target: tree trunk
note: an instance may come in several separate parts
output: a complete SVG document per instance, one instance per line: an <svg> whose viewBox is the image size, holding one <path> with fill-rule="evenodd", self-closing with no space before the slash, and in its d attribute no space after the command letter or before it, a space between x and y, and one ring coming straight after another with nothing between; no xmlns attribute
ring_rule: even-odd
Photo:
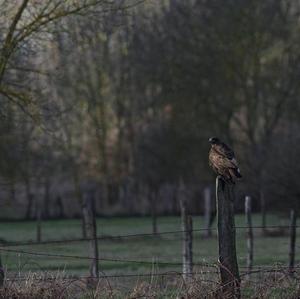
<svg viewBox="0 0 300 299"><path fill-rule="evenodd" d="M76 166L73 167L75 168L73 171L73 180L75 192L75 196L76 196L78 201L81 206L83 212L83 197L82 192L80 186L79 179ZM81 216L81 220L82 238L86 238L87 236L86 229L85 218L83 214Z"/></svg>
<svg viewBox="0 0 300 299"><path fill-rule="evenodd" d="M44 181L44 202L43 217L44 219L48 219L50 216L49 208L50 204L50 181L48 176L47 175Z"/></svg>
<svg viewBox="0 0 300 299"><path fill-rule="evenodd" d="M36 198L36 236L37 242L41 242L42 238L42 205L40 199L41 198Z"/></svg>
<svg viewBox="0 0 300 299"><path fill-rule="evenodd" d="M10 198L13 203L14 203L16 198L15 197L15 193L16 195L15 190L15 179L13 178L10 183L10 197L12 198Z"/></svg>
<svg viewBox="0 0 300 299"><path fill-rule="evenodd" d="M266 203L264 191L260 190L260 194L261 210L261 217L262 217L261 219L262 223L261 224L263 233L267 232L266 231Z"/></svg>
<svg viewBox="0 0 300 299"><path fill-rule="evenodd" d="M154 191L150 190L151 202L151 208L152 226L152 232L154 235L157 234L158 231L157 226L157 200L158 192L156 188L155 189Z"/></svg>
<svg viewBox="0 0 300 299"><path fill-rule="evenodd" d="M294 272L295 253L296 235L296 215L295 210L291 210L290 215L290 236L289 255L289 271L291 276L293 276Z"/></svg>
<svg viewBox="0 0 300 299"><path fill-rule="evenodd" d="M251 198L250 196L246 196L245 199L245 210L247 229L247 269L249 273L252 269L253 263L253 231L252 227L251 208Z"/></svg>
<svg viewBox="0 0 300 299"><path fill-rule="evenodd" d="M205 232L205 237L210 237L212 236L211 225L212 204L211 201L211 191L210 187L206 187L204 190L204 209L205 227L206 231Z"/></svg>
<svg viewBox="0 0 300 299"><path fill-rule="evenodd" d="M30 179L26 179L25 182L26 194L27 202L26 213L25 218L27 219L31 219L32 215L33 196L33 194L31 192Z"/></svg>
<svg viewBox="0 0 300 299"><path fill-rule="evenodd" d="M63 218L64 216L64 208L61 196L58 195L56 199L56 205L58 209L58 214L57 212L58 218Z"/></svg>

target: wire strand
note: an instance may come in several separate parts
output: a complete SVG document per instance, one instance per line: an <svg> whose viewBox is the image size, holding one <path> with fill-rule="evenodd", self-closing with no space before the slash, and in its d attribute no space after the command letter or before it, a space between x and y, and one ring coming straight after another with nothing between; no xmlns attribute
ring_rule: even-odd
<svg viewBox="0 0 300 299"><path fill-rule="evenodd" d="M94 260L108 262L130 263L142 264L155 265L176 266L182 266L183 264L184 263L178 262L163 262L155 261L129 260L125 259L107 258L95 258L86 256L70 255L56 254L40 252L34 252L30 251L18 250L3 248L0 247L0 251L9 252L20 254L32 255L37 256L41 256L59 258L81 259L84 260ZM193 264L195 265L205 267L209 267L213 268L216 267L216 264L196 263Z"/></svg>
<svg viewBox="0 0 300 299"><path fill-rule="evenodd" d="M103 240L109 240L129 238L136 237L157 237L161 235L176 234L181 234L189 231L179 230L174 231L169 231L157 233L153 234L154 233L142 233L123 235L103 236L99 236L96 238L84 238L62 239L50 240L40 241L36 241L14 242L9 242L1 244L2 247L11 247L33 245L41 245L65 243L82 242L91 241L97 239L98 241ZM299 228L300 226L288 226L290 225L282 226L277 226L268 226L267 227L261 226L252 226L252 229L287 229L292 227ZM196 232L207 231L206 227L205 228L197 229L192 230L192 232ZM236 226L235 229L248 229L248 226ZM211 228L211 230L216 230L216 228Z"/></svg>

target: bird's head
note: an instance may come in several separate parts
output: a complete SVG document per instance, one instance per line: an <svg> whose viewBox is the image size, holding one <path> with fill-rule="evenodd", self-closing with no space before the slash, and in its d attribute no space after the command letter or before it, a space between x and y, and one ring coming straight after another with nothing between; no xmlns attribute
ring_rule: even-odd
<svg viewBox="0 0 300 299"><path fill-rule="evenodd" d="M213 144L211 145L216 144L220 144L221 141L216 137L210 137L212 138L208 138L210 139L208 140L210 144Z"/></svg>

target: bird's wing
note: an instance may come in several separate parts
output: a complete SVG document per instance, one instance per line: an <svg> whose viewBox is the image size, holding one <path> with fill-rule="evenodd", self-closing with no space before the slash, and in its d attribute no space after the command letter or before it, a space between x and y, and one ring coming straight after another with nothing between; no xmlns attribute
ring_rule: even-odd
<svg viewBox="0 0 300 299"><path fill-rule="evenodd" d="M223 164L224 166L232 168L232 167L236 168L234 167L238 168L238 164L236 158L235 160L235 155L232 149L224 143L219 144L221 145L216 145L214 149L215 149L216 152L224 158L223 160L222 158Z"/></svg>
<svg viewBox="0 0 300 299"><path fill-rule="evenodd" d="M221 160L221 162L223 166L223 167L230 168L238 168L237 161L235 159L231 159L224 157Z"/></svg>
<svg viewBox="0 0 300 299"><path fill-rule="evenodd" d="M230 160L223 155L219 154L217 151L213 150L212 149L210 156L209 154L210 165L217 168L221 167L230 168L234 167Z"/></svg>

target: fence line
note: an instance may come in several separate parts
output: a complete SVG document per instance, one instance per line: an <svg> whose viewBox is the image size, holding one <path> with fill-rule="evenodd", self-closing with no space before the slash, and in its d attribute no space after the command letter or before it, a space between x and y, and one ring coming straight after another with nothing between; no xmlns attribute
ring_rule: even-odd
<svg viewBox="0 0 300 299"><path fill-rule="evenodd" d="M92 257L85 256L71 255L56 254L40 252L35 252L20 250L9 249L0 247L0 251L22 254L37 256L41 256L59 258L66 258L75 259L90 260L95 259ZM98 261L110 262L129 263L143 264L154 265L178 266L182 266L182 262L164 262L154 261L132 260L123 259L109 258L97 258ZM213 268L218 264L213 264L201 263L197 262L199 263L194 263L194 265Z"/></svg>
<svg viewBox="0 0 300 299"><path fill-rule="evenodd" d="M39 242L35 241L17 242L9 242L1 244L2 247L8 247L34 245L41 245L65 243L82 242L94 240L91 238L75 238L73 239L65 239L47 240ZM142 233L123 235L102 236L98 236L96 239L100 241L103 240L110 240L126 238L137 237L157 237L161 235L176 234L181 234L188 231L179 230L174 231L158 232L156 234L150 233ZM289 225L275 225L273 226L265 226L267 227L259 226L252 226L252 229L288 229L292 227L296 228L300 228L300 225L291 226ZM192 232L198 232L207 231L207 228L202 228L198 229L193 229ZM235 229L248 229L248 226L235 226ZM216 228L211 228L211 230L216 230Z"/></svg>
<svg viewBox="0 0 300 299"><path fill-rule="evenodd" d="M57 258L79 259L86 260L90 260L94 258L86 256L70 255L56 254L41 252L36 252L20 250L9 249L0 247L0 251L36 256L41 256ZM134 260L110 258L97 258L98 261L106 262L129 263L141 264L154 265L177 266L182 266L183 262L154 261ZM272 265L254 265L253 268L260 269L266 268L270 268L275 269L276 267L279 269L288 269L289 266L278 264ZM220 264L216 263L208 263L194 262L193 265L198 266L209 268L215 268ZM296 269L300 269L300 264L293 267ZM248 268L245 266L240 266L240 268ZM153 257L148 257L151 258Z"/></svg>
<svg viewBox="0 0 300 299"><path fill-rule="evenodd" d="M6 247L33 245L54 244L66 244L74 242L89 241L93 238L73 238L75 239L56 240L52 240L37 242L12 242L4 244L1 244L0 251L11 253L45 257L86 260L94 260L104 262L122 263L146 265L153 266L153 265L160 266L176 266L181 267L186 264L183 262L157 261L153 261L129 259L109 258L98 258L86 256L58 254L42 252L34 252L25 250L11 249ZM177 230L173 231L167 231L155 234L149 233L142 233L125 235L111 236L100 236L95 239L99 240L110 240L135 237L155 237L162 235L179 234L182 238L182 234L186 232L185 230ZM290 268L288 266L277 264L271 265L259 265L253 266L253 271L242 271L242 276L258 273L269 273L280 272L284 273ZM169 273L149 273L118 275L100 275L99 279L124 277L143 277L160 276L183 275L182 271ZM194 272L190 274L196 275L207 274L215 274L219 273L218 269L219 263L214 263L194 262L193 265L196 266L204 267L212 270ZM300 227L300 225L275 225L266 227L260 226L254 226L253 229L287 229ZM206 228L202 228L198 229L189 230L189 231L196 232L206 231ZM236 226L235 229L248 229L248 226ZM294 268L294 273L298 269L300 269L300 265L296 265ZM20 280L20 276L16 278L12 278L11 281L16 280ZM79 279L75 277L71 277L67 279ZM45 278L37 278L37 280L45 280ZM244 266L240 266L241 269L248 268ZM211 229L216 231L216 228ZM149 259L153 258L152 255ZM83 279L84 277L79 278ZM27 280L28 278L23 279Z"/></svg>
<svg viewBox="0 0 300 299"><path fill-rule="evenodd" d="M155 277L176 276L181 276L185 273L181 272L167 272L165 273L150 273L130 274L108 275L100 275L98 279L122 278L139 277ZM5 280L14 281L24 281L32 279L33 280L38 280L43 281L48 280L53 281L61 279L64 280L75 280L88 279L92 277L88 276L80 276L58 277L43 277L23 276L21 277L17 276L15 277L11 277L5 278ZM209 271L205 271L203 272L194 272L191 274L195 275L199 275L209 273L213 273ZM220 284L216 281L209 280L203 279L200 280L202 281L206 281L213 282L217 284Z"/></svg>
<svg viewBox="0 0 300 299"><path fill-rule="evenodd" d="M129 274L123 274L105 275L100 275L98 279L117 278L143 277L168 276L180 276L184 274L183 272L171 271L172 272L156 273L151 273ZM32 279L33 280L38 280L42 281L49 280L56 280L60 279L65 280L72 280L89 279L91 276L75 276L77 275L72 276L58 277L60 276L54 277L43 277L25 276L21 276L15 275L17 276L4 278L5 280L16 281L24 280L24 281ZM259 269L261 270L244 271L241 273L241 277L251 274L266 273L276 273L285 271L288 269ZM214 271L202 271L200 272L194 272L191 274L195 275L210 274L214 273L216 274L220 272ZM201 279L201 281L206 281L205 279ZM219 282L215 281L216 284L219 284ZM208 280L207 281L212 282L211 280ZM295 268L300 268L299 266ZM285 273L288 274L288 272ZM288 267L283 267L286 268Z"/></svg>

